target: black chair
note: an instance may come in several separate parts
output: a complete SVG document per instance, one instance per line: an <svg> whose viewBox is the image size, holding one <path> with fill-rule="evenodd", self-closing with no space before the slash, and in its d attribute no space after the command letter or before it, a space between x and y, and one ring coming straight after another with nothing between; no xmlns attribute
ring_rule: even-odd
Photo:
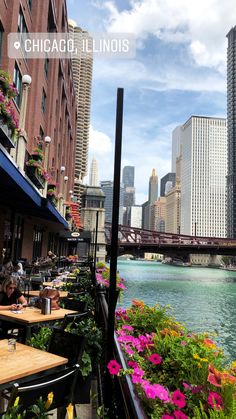
<svg viewBox="0 0 236 419"><path fill-rule="evenodd" d="M74 366L40 379L29 382L26 386L22 386L16 383L10 389L9 401L6 414L13 405L18 395L20 398L19 405L22 406L22 411L28 408L37 402L37 401L41 396L46 401L49 393L53 391L53 401L50 407L50 411L57 408L57 419L65 419L66 407L70 402L74 403L74 394L79 368L79 364L74 365ZM32 413L27 412L25 417L29 419L32 418Z"/></svg>
<svg viewBox="0 0 236 419"><path fill-rule="evenodd" d="M86 339L84 336L80 336L73 333L67 332L60 328L54 327L53 332L50 339L48 348L48 352L52 353L56 355L64 357L68 359L68 365L70 366L81 362L81 358L83 354Z"/></svg>
<svg viewBox="0 0 236 419"><path fill-rule="evenodd" d="M83 301L80 301L79 298L75 297L71 298L65 297L64 298L60 298L60 301L65 309L73 310L82 313L86 310L87 306L87 303Z"/></svg>
<svg viewBox="0 0 236 419"><path fill-rule="evenodd" d="M31 277L30 279L31 289L34 290L40 290L43 285L43 278L41 277Z"/></svg>
<svg viewBox="0 0 236 419"><path fill-rule="evenodd" d="M90 316L91 314L90 310L87 311L83 313L73 314L66 314L64 317L63 322L61 328L62 330L66 330L65 329L69 323L73 323L72 322L76 324Z"/></svg>

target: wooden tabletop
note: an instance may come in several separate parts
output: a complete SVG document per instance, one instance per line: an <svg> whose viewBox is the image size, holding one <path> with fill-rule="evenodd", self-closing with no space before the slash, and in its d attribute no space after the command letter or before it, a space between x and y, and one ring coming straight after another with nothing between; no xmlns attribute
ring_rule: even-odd
<svg viewBox="0 0 236 419"><path fill-rule="evenodd" d="M77 312L74 310L70 310L61 308L57 310L53 310L50 312L52 313L47 315L41 314L41 310L34 307L26 307L18 313L13 313L12 311L8 310L0 310L0 319L9 321L28 325L36 323L51 321L62 319L63 319L66 314L71 314Z"/></svg>
<svg viewBox="0 0 236 419"><path fill-rule="evenodd" d="M51 287L58 288L63 286L64 284L65 286L65 282L60 281L56 282L52 282L52 281L50 282L43 282L43 286L46 287Z"/></svg>
<svg viewBox="0 0 236 419"><path fill-rule="evenodd" d="M8 352L8 341L9 340L5 339L0 341L0 384L8 383L13 381L17 381L18 379L38 373L67 363L68 359L46 352L42 351L20 343L16 343L16 352Z"/></svg>
<svg viewBox="0 0 236 419"><path fill-rule="evenodd" d="M40 290L39 292L39 290L37 291L31 291L30 289L29 293L27 292L26 291L26 295L29 295L31 297L39 297ZM68 291L59 291L60 295L60 297L67 297L68 295Z"/></svg>

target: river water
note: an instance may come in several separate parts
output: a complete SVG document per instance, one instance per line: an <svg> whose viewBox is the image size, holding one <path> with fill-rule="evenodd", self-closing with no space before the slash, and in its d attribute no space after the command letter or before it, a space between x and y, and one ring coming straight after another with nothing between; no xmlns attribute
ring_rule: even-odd
<svg viewBox="0 0 236 419"><path fill-rule="evenodd" d="M123 294L121 306L126 307L130 306L133 299L139 299L152 306L158 303L162 305L169 304L174 310L174 315L179 322L185 323L188 328L196 332L200 332L204 331L217 333L217 336L213 338L224 350L227 355L232 359L236 359L236 273L218 269L191 267L178 267L155 262L131 261L118 260L118 269L121 276L125 278L127 289Z"/></svg>

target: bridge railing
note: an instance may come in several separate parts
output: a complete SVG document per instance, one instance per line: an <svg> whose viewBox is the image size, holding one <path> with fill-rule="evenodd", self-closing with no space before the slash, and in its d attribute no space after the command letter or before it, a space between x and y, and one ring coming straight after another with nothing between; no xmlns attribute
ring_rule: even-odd
<svg viewBox="0 0 236 419"><path fill-rule="evenodd" d="M236 247L236 239L217 237L210 237L194 236L172 233L168 233L149 230L141 229L134 227L119 225L119 229L118 238L120 244L130 243L137 244L153 244L181 246L187 246L206 245L212 247L229 247ZM111 238L111 224L106 222L105 226L105 230L107 243L109 243Z"/></svg>

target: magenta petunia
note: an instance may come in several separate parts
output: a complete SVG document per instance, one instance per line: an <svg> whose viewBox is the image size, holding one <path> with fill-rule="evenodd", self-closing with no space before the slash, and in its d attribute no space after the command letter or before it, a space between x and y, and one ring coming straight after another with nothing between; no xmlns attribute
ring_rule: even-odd
<svg viewBox="0 0 236 419"><path fill-rule="evenodd" d="M224 408L223 403L223 401L220 395L216 392L210 392L210 393L208 397L208 404L214 409L219 410Z"/></svg>
<svg viewBox="0 0 236 419"><path fill-rule="evenodd" d="M188 416L183 413L183 412L179 410L176 410L172 413L174 414L174 418L177 419L188 419Z"/></svg>
<svg viewBox="0 0 236 419"><path fill-rule="evenodd" d="M154 384L153 386L156 392L157 397L165 403L170 401L170 398L168 390L165 389L162 385L158 384Z"/></svg>
<svg viewBox="0 0 236 419"><path fill-rule="evenodd" d="M173 419L174 417L168 414L163 414L165 415L162 415L161 419Z"/></svg>
<svg viewBox="0 0 236 419"><path fill-rule="evenodd" d="M172 402L181 409L181 408L185 407L186 403L185 399L185 395L181 392L179 390L175 390L172 395Z"/></svg>
<svg viewBox="0 0 236 419"><path fill-rule="evenodd" d="M108 369L110 374L113 375L118 375L119 372L121 368L120 364L115 360L110 360L108 364L107 363L107 367Z"/></svg>
<svg viewBox="0 0 236 419"><path fill-rule="evenodd" d="M149 359L152 363L157 365L160 364L161 364L162 360L162 359L159 355L155 353L156 354L152 354L149 358Z"/></svg>

